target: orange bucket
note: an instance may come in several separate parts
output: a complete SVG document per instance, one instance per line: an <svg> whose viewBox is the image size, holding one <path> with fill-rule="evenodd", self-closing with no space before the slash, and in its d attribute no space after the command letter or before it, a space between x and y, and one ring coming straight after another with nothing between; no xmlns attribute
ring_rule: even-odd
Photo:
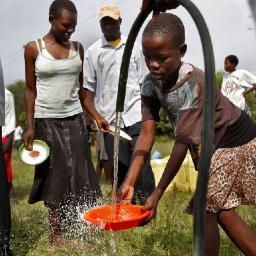
<svg viewBox="0 0 256 256"><path fill-rule="evenodd" d="M84 212L84 219L87 223L92 224L102 229L107 230L122 230L130 228L139 226L145 218L149 217L150 211L141 211L142 206L136 205L126 205L118 204L114 206L112 205L108 205L100 207L93 208Z"/></svg>

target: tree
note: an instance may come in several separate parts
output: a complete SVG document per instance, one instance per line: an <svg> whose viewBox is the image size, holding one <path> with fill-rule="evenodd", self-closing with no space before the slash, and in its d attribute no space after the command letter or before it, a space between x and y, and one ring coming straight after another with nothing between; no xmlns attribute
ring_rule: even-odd
<svg viewBox="0 0 256 256"><path fill-rule="evenodd" d="M223 71L217 71L215 76L216 82L217 89L218 87L220 90L222 82L224 73Z"/></svg>
<svg viewBox="0 0 256 256"><path fill-rule="evenodd" d="M156 128L156 134L159 135L173 135L173 129L164 110L161 107L160 112L160 120Z"/></svg>

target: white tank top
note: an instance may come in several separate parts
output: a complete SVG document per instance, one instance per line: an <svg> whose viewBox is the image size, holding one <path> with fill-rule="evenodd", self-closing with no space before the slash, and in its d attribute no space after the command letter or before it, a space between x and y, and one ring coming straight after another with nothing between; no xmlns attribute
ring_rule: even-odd
<svg viewBox="0 0 256 256"><path fill-rule="evenodd" d="M70 43L70 49L68 58L64 59L56 59L46 50L45 43L42 38L41 41L42 51L37 40L36 42L39 53L35 63L36 86L37 92L37 96L35 102L35 109L34 118L65 118L82 112L82 109L78 93L80 88L79 77L82 67L82 62L80 58L79 50L76 51L71 40Z"/></svg>

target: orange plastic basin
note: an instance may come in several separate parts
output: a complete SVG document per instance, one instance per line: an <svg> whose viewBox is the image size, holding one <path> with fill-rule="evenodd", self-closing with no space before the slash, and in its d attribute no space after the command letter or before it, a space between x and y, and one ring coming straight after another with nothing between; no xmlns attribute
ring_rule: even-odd
<svg viewBox="0 0 256 256"><path fill-rule="evenodd" d="M122 230L130 228L139 226L143 220L149 216L150 211L144 211L146 212L141 211L141 206L137 205L114 205L116 206L109 205L93 208L89 210L84 212L84 221L89 222L87 223L93 224L102 229L107 230Z"/></svg>

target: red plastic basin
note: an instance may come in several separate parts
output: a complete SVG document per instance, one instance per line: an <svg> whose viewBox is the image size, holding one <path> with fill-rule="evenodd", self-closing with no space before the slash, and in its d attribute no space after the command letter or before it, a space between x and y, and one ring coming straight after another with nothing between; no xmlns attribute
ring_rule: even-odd
<svg viewBox="0 0 256 256"><path fill-rule="evenodd" d="M100 207L93 208L89 210L84 212L84 221L85 221L98 227L105 230L122 230L131 228L139 226L143 220L149 216L150 211L141 211L141 206L137 205L121 205L119 204L114 206L112 205L108 205Z"/></svg>

